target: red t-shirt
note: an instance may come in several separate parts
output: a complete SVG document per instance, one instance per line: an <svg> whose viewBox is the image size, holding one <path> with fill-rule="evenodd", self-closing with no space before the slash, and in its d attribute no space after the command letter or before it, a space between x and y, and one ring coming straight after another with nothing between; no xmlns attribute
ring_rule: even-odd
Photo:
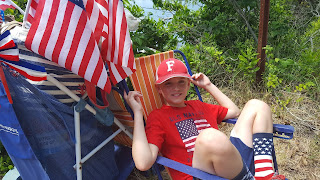
<svg viewBox="0 0 320 180"><path fill-rule="evenodd" d="M193 100L191 101L185 101L186 107L173 107L165 105L158 109L151 112L147 120L146 129L146 133L149 143L156 145L159 149L163 156L187 165L192 166L192 160L196 138L203 129L212 128L218 129L218 124L220 124L226 115L228 110L227 108L217 105L208 104L197 100ZM192 176L170 169L170 173L173 179L192 179Z"/></svg>

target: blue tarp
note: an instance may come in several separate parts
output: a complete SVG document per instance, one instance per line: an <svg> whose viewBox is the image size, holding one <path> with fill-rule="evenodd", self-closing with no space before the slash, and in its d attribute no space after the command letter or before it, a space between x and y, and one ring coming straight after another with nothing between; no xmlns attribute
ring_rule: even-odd
<svg viewBox="0 0 320 180"><path fill-rule="evenodd" d="M13 105L11 106L6 98L5 93L1 83L0 100L0 123L1 129L0 136L1 140L23 179L76 179L76 171L72 168L75 163L74 136L74 128L73 109L60 102L52 96L45 93L29 83L24 77L20 76L12 75L9 69L4 68L6 77L13 100ZM119 173L114 156L114 143L111 141L96 154L83 164L83 179L115 179ZM81 114L81 132L82 158L109 136L112 134L111 128L103 125L98 122L91 113L84 110Z"/></svg>

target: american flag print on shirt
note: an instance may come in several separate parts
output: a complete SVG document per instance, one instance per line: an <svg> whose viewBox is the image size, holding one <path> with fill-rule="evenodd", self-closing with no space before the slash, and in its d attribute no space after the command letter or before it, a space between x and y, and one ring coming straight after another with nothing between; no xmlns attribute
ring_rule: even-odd
<svg viewBox="0 0 320 180"><path fill-rule="evenodd" d="M176 123L175 124L182 140L185 145L187 152L194 152L195 148L195 142L197 137L201 131L207 128L211 127L210 124L208 124L207 120L203 119L199 120L187 119Z"/></svg>
<svg viewBox="0 0 320 180"><path fill-rule="evenodd" d="M255 138L253 139L254 153L255 173L255 177L256 179L263 178L270 174L272 175L274 173L272 161L272 155L273 143L273 139L271 138Z"/></svg>

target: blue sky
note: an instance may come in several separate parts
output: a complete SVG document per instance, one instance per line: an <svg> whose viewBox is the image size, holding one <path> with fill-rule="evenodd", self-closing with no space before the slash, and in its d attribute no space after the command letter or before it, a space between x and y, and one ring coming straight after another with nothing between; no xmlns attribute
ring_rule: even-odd
<svg viewBox="0 0 320 180"><path fill-rule="evenodd" d="M147 16L148 12L152 12L153 14L153 18L157 19L158 18L165 18L170 17L173 15L170 13L164 13L163 11L159 10L157 10L153 9L153 4L152 0L134 0L137 5L143 8Z"/></svg>
<svg viewBox="0 0 320 180"><path fill-rule="evenodd" d="M137 5L143 8L146 14L146 15L150 12L154 13L153 14L152 18L153 17L155 19L161 18L165 18L172 17L172 14L170 12L166 12L159 10L157 10L153 9L153 4L152 0L134 0ZM190 8L195 10L199 8L199 6L198 5L197 5L190 6L192 7Z"/></svg>

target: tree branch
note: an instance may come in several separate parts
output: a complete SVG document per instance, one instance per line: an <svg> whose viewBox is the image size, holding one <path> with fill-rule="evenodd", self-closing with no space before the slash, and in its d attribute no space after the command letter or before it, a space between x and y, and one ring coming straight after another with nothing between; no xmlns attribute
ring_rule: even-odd
<svg viewBox="0 0 320 180"><path fill-rule="evenodd" d="M229 0L230 2L233 6L237 13L242 17L246 24L248 28L248 29L252 35L256 43L257 45L258 43L258 39L256 35L250 25L249 22L244 15L241 10L240 11L236 1L234 0Z"/></svg>

